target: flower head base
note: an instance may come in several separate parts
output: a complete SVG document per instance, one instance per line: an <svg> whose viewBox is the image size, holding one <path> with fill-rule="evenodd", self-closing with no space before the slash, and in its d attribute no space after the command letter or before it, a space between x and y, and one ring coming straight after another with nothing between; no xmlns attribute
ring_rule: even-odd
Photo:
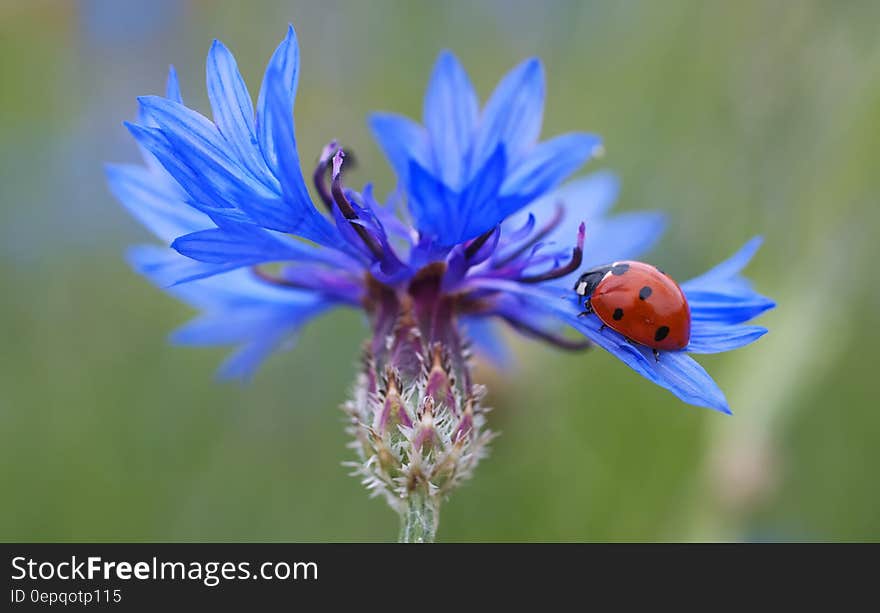
<svg viewBox="0 0 880 613"><path fill-rule="evenodd" d="M539 142L544 100L544 71L538 59L527 60L503 78L482 110L464 69L450 52L441 54L427 88L423 126L399 115L374 114L370 125L399 180L399 189L381 204L368 183L360 192L345 185L345 153L335 140L325 147L311 176L319 206L313 203L301 169L292 112L298 79L299 49L292 26L268 63L255 107L231 53L216 40L207 57L207 81L213 121L186 106L172 68L165 96L142 96L138 121L127 126L144 153L144 166L117 165L107 168L113 194L163 243L133 248L128 257L137 270L202 313L174 334L176 342L198 345L231 344L240 347L220 370L225 377L248 378L267 354L284 345L311 319L340 306L366 312L372 331L353 398L346 406L360 459L356 473L407 517L426 518L416 536L429 539L439 500L473 471L491 437L486 429L481 387L470 379L470 349L494 356L505 354L497 329L500 322L519 333L571 351L598 344L647 378L690 403L729 412L725 398L712 379L687 353L721 352L748 344L767 331L745 323L774 305L738 274L758 247L756 240L715 270L682 285L692 314L691 342L685 350L663 352L660 360L589 318L579 318L578 295L570 289L581 269L637 257L657 242L666 218L655 211L608 215L618 189L616 178L603 172L561 184L602 149L599 137L575 132ZM586 338L575 342L562 333L572 327Z"/></svg>
<svg viewBox="0 0 880 613"><path fill-rule="evenodd" d="M352 398L343 407L351 419L349 432L355 439L351 446L359 456L359 462L350 464L373 495L383 495L389 504L405 517L417 506L416 522L404 522L405 529L418 530L419 534L406 537L432 539L439 502L457 486L471 476L476 465L486 454L492 435L485 427L485 410L482 405L483 387L473 383L470 371L470 356L455 320L455 309L448 298L437 299L443 277L443 266L426 267L411 283L407 291L397 295L378 283L367 307L374 324L375 337L364 346L363 372L358 376Z"/></svg>

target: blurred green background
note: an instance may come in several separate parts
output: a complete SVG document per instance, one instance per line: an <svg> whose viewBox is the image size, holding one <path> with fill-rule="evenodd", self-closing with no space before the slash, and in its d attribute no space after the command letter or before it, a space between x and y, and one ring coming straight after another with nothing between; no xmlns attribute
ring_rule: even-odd
<svg viewBox="0 0 880 613"><path fill-rule="evenodd" d="M167 64L176 64L187 101L205 111L204 58L213 36L228 43L253 91L288 22L296 24L303 53L296 126L302 158L310 161L330 137L341 137L360 159L352 184L374 177L382 192L393 187L392 177L365 127L366 113L382 108L420 117L422 93L436 53L450 47L461 57L483 97L505 71L530 54L543 58L549 80L544 135L584 129L604 136L607 155L591 168L610 167L624 179L618 210L666 209L672 225L650 259L685 279L729 255L754 233L768 239L748 273L780 306L761 321L772 331L752 347L701 360L730 396L733 418L685 405L600 352L575 356L515 340L516 368L505 373L480 365L478 377L490 387L491 425L502 433L477 475L442 508L440 540L880 540L880 416L873 368L880 336L877 232L880 185L880 4L873 2L618 2L196 1L153 0L148 2L3 0L0 4L0 517L1 540L371 541L395 539L398 520L379 499L370 500L340 462L349 458L339 405L346 397L365 327L357 313L334 314L307 328L295 350L272 357L249 386L215 383L214 372L225 351L171 347L165 336L192 313L130 271L122 258L125 246L149 237L106 192L102 163L137 160L137 150L120 123L135 116L137 94L162 92Z"/></svg>

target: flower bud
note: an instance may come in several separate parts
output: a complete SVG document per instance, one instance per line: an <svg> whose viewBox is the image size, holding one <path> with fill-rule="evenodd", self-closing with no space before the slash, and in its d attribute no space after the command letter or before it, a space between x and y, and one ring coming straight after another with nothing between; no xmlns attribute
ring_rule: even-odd
<svg viewBox="0 0 880 613"><path fill-rule="evenodd" d="M433 537L440 502L456 487L471 476L476 465L487 453L487 445L493 436L485 427L485 411L482 406L483 387L471 384L469 358L450 307L433 299L438 295L430 290L431 283L439 283L443 271L433 271L418 280L418 291L398 296L382 295L374 315L374 330L385 338L375 338L365 345L364 371L359 375L350 400L343 407L350 419L348 431L355 439L351 446L357 453L359 461L350 464L373 495L381 495L404 519L405 527L414 528L413 540L427 540Z"/></svg>

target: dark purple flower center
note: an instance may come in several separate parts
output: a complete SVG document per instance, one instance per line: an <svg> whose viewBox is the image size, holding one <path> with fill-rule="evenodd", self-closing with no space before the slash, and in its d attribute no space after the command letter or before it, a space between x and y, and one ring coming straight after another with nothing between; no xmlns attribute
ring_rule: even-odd
<svg viewBox="0 0 880 613"><path fill-rule="evenodd" d="M502 279L527 284L543 283L564 277L577 269L582 261L585 228L582 223L575 244L566 260L561 249L547 249L544 241L564 219L564 208L560 205L551 219L535 232L533 216L521 228L506 231L498 226L463 244L450 248L438 248L422 237L402 247L410 249L406 261L399 256L372 199L346 189L341 179L345 154L334 140L324 148L312 177L316 190L347 242L339 248L353 255L362 265L345 272L301 264L283 269L279 276L255 267L254 272L263 281L282 286L317 291L365 308L370 317L374 333L370 348L373 359L381 361L395 357L385 355L388 346L401 347L400 343L387 342L406 327L419 334L420 351L411 353L423 361L431 358L432 346L460 347L464 345L457 318L473 315L495 316L522 334L542 339L565 349L582 349L590 343L571 341L537 326L517 311L516 301L496 290L480 286L481 279ZM394 220L386 214L385 222Z"/></svg>

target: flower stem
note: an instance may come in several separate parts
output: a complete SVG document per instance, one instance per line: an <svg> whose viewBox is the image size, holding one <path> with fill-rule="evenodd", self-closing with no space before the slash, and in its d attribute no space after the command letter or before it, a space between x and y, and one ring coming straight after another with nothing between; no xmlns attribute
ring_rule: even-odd
<svg viewBox="0 0 880 613"><path fill-rule="evenodd" d="M406 505L401 514L401 529L399 535L399 543L429 543L434 542L439 519L439 501L425 492L416 490L412 492L406 500Z"/></svg>

